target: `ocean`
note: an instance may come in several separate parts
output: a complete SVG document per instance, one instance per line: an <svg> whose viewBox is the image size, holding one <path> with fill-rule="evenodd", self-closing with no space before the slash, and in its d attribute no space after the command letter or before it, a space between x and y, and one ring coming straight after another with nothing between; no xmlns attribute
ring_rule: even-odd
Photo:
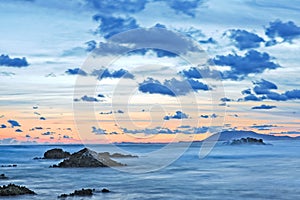
<svg viewBox="0 0 300 200"><path fill-rule="evenodd" d="M110 189L110 193L96 192L92 197L82 198L73 197L68 199L180 199L184 200L191 199L294 199L300 199L300 141L272 141L273 145L259 146L230 146L218 143L206 157L200 159L198 155L202 143L194 143L181 155L171 163L166 162L173 155L179 152L176 145L170 147L168 152L159 151L166 146L162 144L118 144L117 148L141 157L139 158L125 158L117 160L128 165L120 168L73 168L69 169L49 168L50 165L57 164L60 160L33 160L34 157L42 157L45 151L54 148L62 148L67 151L74 152L82 149L84 145L0 145L0 165L17 164L17 167L0 167L0 174L4 173L9 179L0 181L0 186L12 183L25 186L37 193L37 195L27 195L7 198L22 200L47 200L56 199L60 194L69 193L82 188L94 188L98 190L105 188ZM112 145L96 145L93 149L112 152ZM158 152L157 156L151 158L152 152Z"/></svg>

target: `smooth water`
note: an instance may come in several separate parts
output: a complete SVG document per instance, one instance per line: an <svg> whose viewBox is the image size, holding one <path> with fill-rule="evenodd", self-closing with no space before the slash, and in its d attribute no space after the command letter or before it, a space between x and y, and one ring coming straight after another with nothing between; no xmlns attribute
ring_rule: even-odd
<svg viewBox="0 0 300 200"><path fill-rule="evenodd" d="M110 168L101 168L83 169L75 168L69 169L49 168L50 165L57 164L60 160L33 160L34 157L41 157L46 150L58 147L70 152L74 152L82 149L83 145L38 145L0 146L0 165L17 164L15 168L0 167L0 174L4 173L10 180L0 180L0 185L11 183L25 186L36 192L38 195L27 195L15 197L9 197L9 199L23 199L46 200L57 199L57 196L63 193L72 193L75 189L88 188L98 189L107 188L112 192L106 193L97 192L87 199L202 199L300 199L300 141L275 141L272 146L231 146L217 145L208 156L200 160L198 156L201 143L192 144L188 150L175 162L159 170L146 173L129 173ZM134 154L156 151L165 145L160 144L126 144L118 146ZM128 158L120 161L128 164L127 169L134 170L139 168L139 158ZM102 151L110 151L110 146L101 145ZM161 161L165 160L169 155L161 155ZM72 199L85 199L81 197ZM149 163L153 162L150 157Z"/></svg>

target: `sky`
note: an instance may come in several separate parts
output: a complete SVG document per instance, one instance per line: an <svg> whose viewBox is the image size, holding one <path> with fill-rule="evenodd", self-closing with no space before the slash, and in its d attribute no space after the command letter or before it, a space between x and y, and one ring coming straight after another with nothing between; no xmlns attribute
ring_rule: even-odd
<svg viewBox="0 0 300 200"><path fill-rule="evenodd" d="M71 0L63 2L56 0L13 0L0 2L1 45L0 50L0 144L27 143L102 143L125 142L170 142L202 140L214 133L226 130L250 130L263 134L300 136L300 80L300 1L240 0L175 0L171 1L157 0L119 0L113 1L101 0Z"/></svg>

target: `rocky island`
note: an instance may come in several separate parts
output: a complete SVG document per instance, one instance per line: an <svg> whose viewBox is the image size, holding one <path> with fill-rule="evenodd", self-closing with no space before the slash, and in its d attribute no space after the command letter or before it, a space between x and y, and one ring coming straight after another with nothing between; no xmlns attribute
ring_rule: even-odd
<svg viewBox="0 0 300 200"><path fill-rule="evenodd" d="M49 150L44 153L44 159L63 159L69 157L71 154L69 152L65 151L62 150L64 149L56 148L54 149Z"/></svg>
<svg viewBox="0 0 300 200"><path fill-rule="evenodd" d="M0 196L13 196L29 194L36 194L36 193L29 189L23 186L19 186L14 184L7 184L9 185L0 186Z"/></svg>
<svg viewBox="0 0 300 200"><path fill-rule="evenodd" d="M68 194L62 194L59 196L57 197L60 198L75 197L75 196L80 197L89 197L93 195L96 190L94 189L82 189L80 190L76 190L72 193ZM104 188L99 192L105 193L109 193L111 191L109 190L105 188Z"/></svg>
<svg viewBox="0 0 300 200"><path fill-rule="evenodd" d="M62 194L59 196L57 197L60 198L64 198L77 196L80 197L84 197L91 196L93 195L93 191L95 191L95 189L82 189L80 190L76 190L72 193L68 194Z"/></svg>
<svg viewBox="0 0 300 200"><path fill-rule="evenodd" d="M262 140L264 139L259 139L248 137L247 138L233 139L232 141L226 142L223 144L232 145L266 145L266 143Z"/></svg>
<svg viewBox="0 0 300 200"><path fill-rule="evenodd" d="M62 149L58 148L54 148L54 149L47 150L44 154L44 157L37 157L33 158L36 160L41 159L63 159L68 158L71 154L69 152L65 151Z"/></svg>
<svg viewBox="0 0 300 200"><path fill-rule="evenodd" d="M57 168L79 168L84 167L88 168L99 167L106 167L121 166L125 166L127 165L118 162L111 159L109 153L98 153L87 148L85 148L81 150L72 154L57 165L53 165L52 167Z"/></svg>
<svg viewBox="0 0 300 200"><path fill-rule="evenodd" d="M7 175L6 177L5 174L1 174L0 177L0 181L2 179L3 180L8 179Z"/></svg>

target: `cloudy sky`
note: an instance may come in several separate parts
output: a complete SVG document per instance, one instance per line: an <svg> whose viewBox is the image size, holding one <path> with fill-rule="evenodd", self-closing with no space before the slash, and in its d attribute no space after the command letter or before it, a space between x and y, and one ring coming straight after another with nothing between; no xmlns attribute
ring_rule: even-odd
<svg viewBox="0 0 300 200"><path fill-rule="evenodd" d="M190 1L178 0L169 1L159 0L119 0L115 1L97 0L71 0L63 2L56 0L13 0L0 2L1 43L0 48L0 143L31 142L60 142L71 143L90 142L159 142L201 140L214 133L224 130L251 130L265 134L300 136L300 131L300 84L299 80L300 74L300 1L239 0L194 0Z"/></svg>

